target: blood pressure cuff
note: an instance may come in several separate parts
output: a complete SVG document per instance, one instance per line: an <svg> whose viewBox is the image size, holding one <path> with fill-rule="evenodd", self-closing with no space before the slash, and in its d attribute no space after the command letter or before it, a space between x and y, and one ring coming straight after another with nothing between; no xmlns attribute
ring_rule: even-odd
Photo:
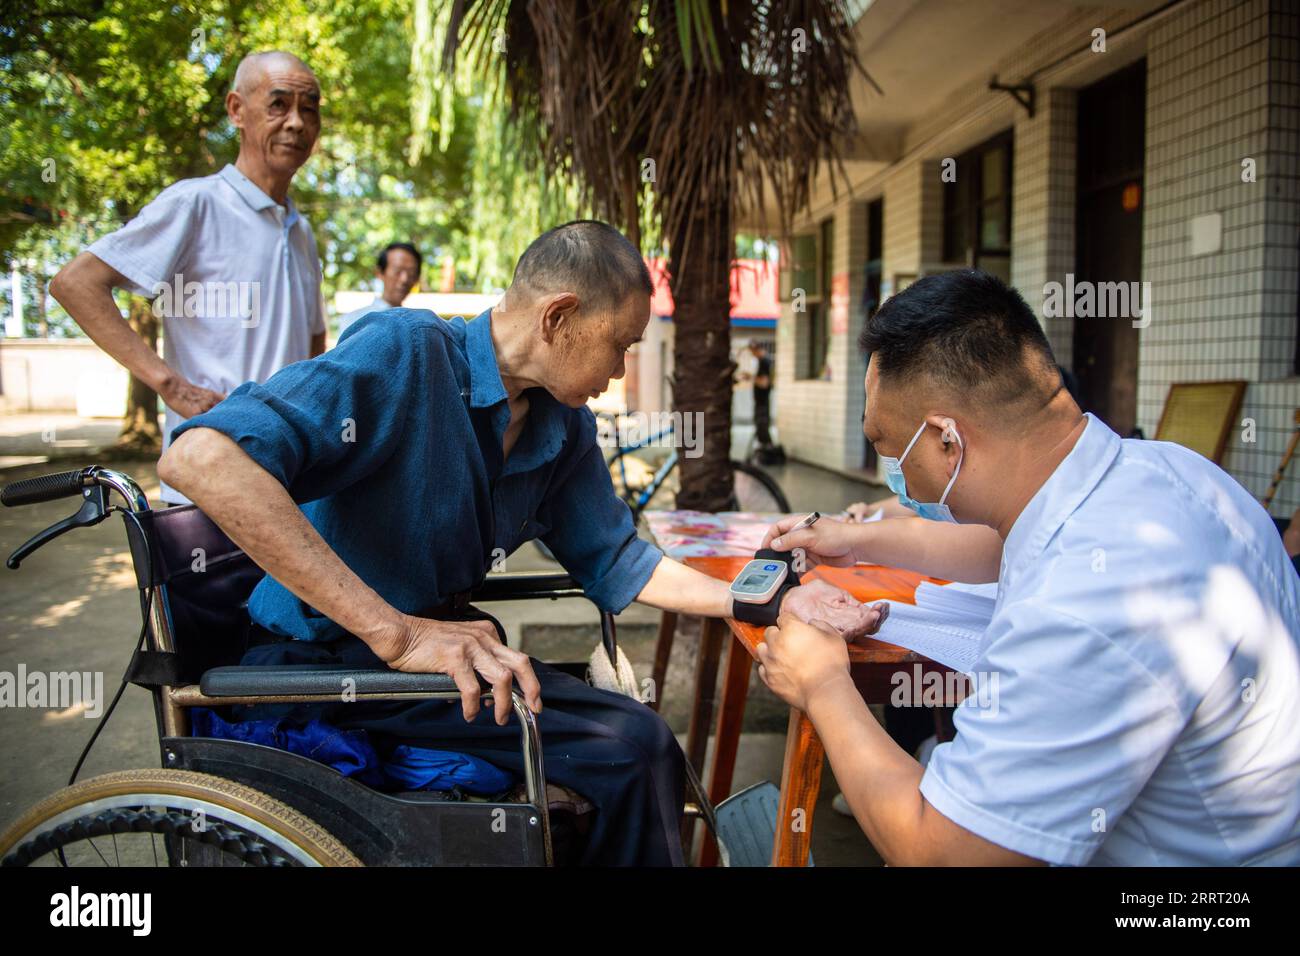
<svg viewBox="0 0 1300 956"><path fill-rule="evenodd" d="M787 551L778 551L768 548L757 551L753 559L779 561L787 565L787 574L782 584L775 594L765 604L754 604L733 600L733 615L736 620L763 627L775 625L780 612L780 608L785 594L800 583L800 576L793 565L794 555Z"/></svg>

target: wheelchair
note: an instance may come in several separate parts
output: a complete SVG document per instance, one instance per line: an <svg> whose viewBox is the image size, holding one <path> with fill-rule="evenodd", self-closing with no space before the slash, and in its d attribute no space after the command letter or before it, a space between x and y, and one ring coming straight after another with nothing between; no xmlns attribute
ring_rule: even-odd
<svg viewBox="0 0 1300 956"><path fill-rule="evenodd" d="M22 544L6 562L12 570L37 549L69 530L98 524L115 511L122 514L140 598L142 624L136 648L118 696L130 681L152 693L162 767L109 773L63 788L35 805L0 836L2 865L299 866L469 866L554 865L575 859L573 832L560 839L549 805L537 721L517 691L511 695L524 767L521 798L470 799L458 791L381 792L311 758L254 742L191 736L190 708L341 700L361 702L460 698L451 676L311 665L239 667L248 635L247 599L263 572L195 505L152 511L138 484L128 475L96 466L18 481L0 491L0 502L9 507L79 496L80 509ZM475 602L586 597L567 574L495 573L468 598ZM729 856L713 810L688 761L686 817L702 819L725 864ZM601 611L602 646L613 662L617 652L614 615ZM582 677L586 664L553 664ZM113 710L110 704L86 751ZM483 684L483 701L491 699L491 687ZM115 493L126 505L110 503Z"/></svg>

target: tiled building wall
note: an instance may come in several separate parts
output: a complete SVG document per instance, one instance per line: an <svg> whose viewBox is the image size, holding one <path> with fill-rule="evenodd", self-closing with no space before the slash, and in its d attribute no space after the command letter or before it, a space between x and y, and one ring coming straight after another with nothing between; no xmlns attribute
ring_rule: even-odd
<svg viewBox="0 0 1300 956"><path fill-rule="evenodd" d="M1262 496L1289 438L1292 410L1300 405L1300 379L1293 376L1300 264L1300 7L1292 0L1196 0L1161 18L1128 51L1147 58L1147 161L1144 178L1143 280L1152 282L1153 316L1140 338L1138 423L1152 436L1171 382L1241 378L1251 381L1241 416L1254 420L1256 442L1246 444L1238 427L1222 464L1253 493ZM1005 99L991 103L983 86L953 95L951 109L927 119L906 133L906 159L868 180L836 203L836 272L848 271L851 281L850 334L833 337L831 355L834 382L803 382L792 379L801 343L787 303L779 331L777 413L782 440L795 457L838 469L860 465L861 366L854 345L861 322L861 271L866 251L864 201L884 198L884 276L887 291L896 277L954 267L942 261L942 193L938 162L1014 125L1011 280L1041 317L1044 285L1075 270L1076 89L1111 71L1111 62L1099 59L1080 80L1038 83L1035 117ZM1138 9L1076 8L1054 27L990 70L1006 77L1023 76L1077 48L1097 25L1115 37L1144 14ZM1189 220L1207 211L1223 214L1223 246L1218 253L1195 257L1190 254ZM1043 320L1059 362L1071 364L1072 319ZM1271 510L1286 515L1300 504L1300 469L1297 462ZM1256 158L1257 183L1241 182L1241 159Z"/></svg>
<svg viewBox="0 0 1300 956"><path fill-rule="evenodd" d="M855 406L849 375L861 364L853 355L853 334L831 336L828 357L831 373L831 381L796 379L807 345L807 314L796 315L790 302L782 302L782 318L778 321L776 367L776 417L779 440L788 453L799 459L833 469L860 467L863 452L860 431L855 441L847 421L855 414L860 417L860 404ZM865 258L866 217L857 204L846 201L835 208L832 274L849 274L850 331L859 326L863 276L861 265Z"/></svg>
<svg viewBox="0 0 1300 956"><path fill-rule="evenodd" d="M1044 286L1051 281L1064 283L1066 274L1074 270L1075 253L1076 127L1076 95L1074 90L1053 88L1044 91L1033 118L1023 115L1014 128L1011 281L1041 320L1058 362L1068 368L1072 361L1073 318L1043 316Z"/></svg>
<svg viewBox="0 0 1300 956"><path fill-rule="evenodd" d="M884 222L883 227L883 274L887 282L892 282L895 276L918 273L922 262L922 199L925 183L925 163L915 162L898 167L884 182L883 189Z"/></svg>
<svg viewBox="0 0 1300 956"><path fill-rule="evenodd" d="M1152 283L1153 316L1140 337L1138 421L1149 436L1154 434L1171 382L1240 379L1250 381L1240 417L1255 421L1254 442L1239 421L1235 424L1222 465L1256 495L1262 494L1279 460L1291 427L1291 410L1300 405L1300 380L1290 376L1295 353L1297 294L1297 202L1296 17L1283 0L1204 0L1162 23L1149 40L1147 56L1147 108L1143 279ZM1222 241L1218 252L1193 256L1190 241L1190 220L1213 212L1222 215ZM1300 504L1300 478L1293 474L1275 498L1273 513L1288 514ZM1242 181L1244 159L1255 159L1256 182Z"/></svg>

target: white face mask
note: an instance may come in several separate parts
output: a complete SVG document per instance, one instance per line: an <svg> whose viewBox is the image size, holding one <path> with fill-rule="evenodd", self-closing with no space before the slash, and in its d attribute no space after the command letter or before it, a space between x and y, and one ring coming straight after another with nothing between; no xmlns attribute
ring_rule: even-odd
<svg viewBox="0 0 1300 956"><path fill-rule="evenodd" d="M923 503L915 501L907 494L905 478L902 471L902 464L929 423L923 421L900 457L879 456L879 460L884 469L888 487L898 495L900 502L923 518L952 523L957 523L945 501L959 474L964 456L964 445L953 423L949 420L945 425L945 440L956 441L962 451L955 469L938 503Z"/></svg>

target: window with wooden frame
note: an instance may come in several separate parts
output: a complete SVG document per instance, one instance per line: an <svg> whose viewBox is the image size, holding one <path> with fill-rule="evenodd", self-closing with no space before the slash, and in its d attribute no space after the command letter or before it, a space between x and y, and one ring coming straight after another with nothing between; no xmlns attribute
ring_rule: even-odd
<svg viewBox="0 0 1300 956"><path fill-rule="evenodd" d="M971 267L985 270L1009 282L1010 277L1013 140L1012 131L1008 129L956 158L956 179L943 184L944 261L962 262Z"/></svg>
<svg viewBox="0 0 1300 956"><path fill-rule="evenodd" d="M829 319L834 222L833 218L824 221L816 231L793 236L789 243L790 263L781 273L781 299L793 303L796 334L800 345L797 350L796 379L819 379L824 375L829 347Z"/></svg>

